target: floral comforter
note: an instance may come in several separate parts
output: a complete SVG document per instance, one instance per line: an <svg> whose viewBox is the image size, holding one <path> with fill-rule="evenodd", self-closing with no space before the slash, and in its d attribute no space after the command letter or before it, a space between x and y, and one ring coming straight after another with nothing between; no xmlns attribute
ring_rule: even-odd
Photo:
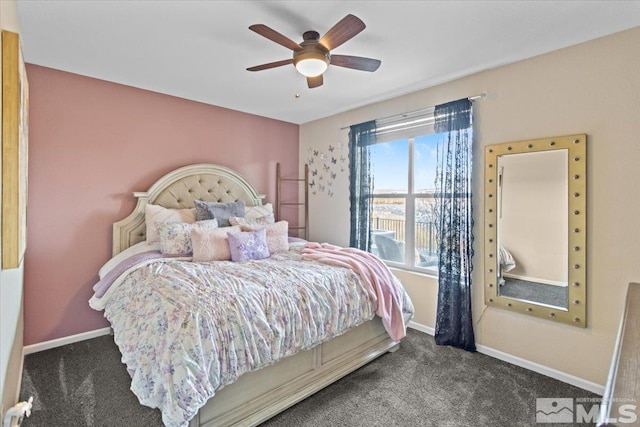
<svg viewBox="0 0 640 427"><path fill-rule="evenodd" d="M276 255L264 260L235 263L228 261L200 263L168 258L148 260L129 270L113 282L108 291L100 298L92 297L91 306L97 309L104 308L104 314L113 327L115 340L132 379L131 388L142 404L161 409L164 424L168 426L184 426L219 388L231 383L244 373L263 368L299 351L309 349L373 318L376 309L359 276L349 269L303 260L298 250L291 249L288 253ZM404 297L404 311L412 314L413 306L403 290Z"/></svg>

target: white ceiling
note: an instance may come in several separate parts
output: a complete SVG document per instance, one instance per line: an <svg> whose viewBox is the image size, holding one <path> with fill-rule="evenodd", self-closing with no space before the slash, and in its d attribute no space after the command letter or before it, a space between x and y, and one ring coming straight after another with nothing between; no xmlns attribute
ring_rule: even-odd
<svg viewBox="0 0 640 427"><path fill-rule="evenodd" d="M640 1L296 1L82 0L17 0L25 61L31 63L290 122L300 124L389 98L640 25ZM299 43L303 32L314 29L322 35L349 12L361 18L368 28L331 53L370 57L383 60L380 68L375 74L331 66L324 76L324 86L311 90L291 65L258 72L247 72L246 67L291 58L291 51L247 29L252 24L263 23Z"/></svg>

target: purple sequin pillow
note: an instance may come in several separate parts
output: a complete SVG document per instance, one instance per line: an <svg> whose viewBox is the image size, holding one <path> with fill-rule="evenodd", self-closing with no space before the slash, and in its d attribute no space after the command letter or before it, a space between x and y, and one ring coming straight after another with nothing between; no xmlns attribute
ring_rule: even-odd
<svg viewBox="0 0 640 427"><path fill-rule="evenodd" d="M228 234L229 247L231 254L231 259L235 262L268 258L270 255L267 243L266 234L266 230L263 228L255 231L243 232L233 232Z"/></svg>

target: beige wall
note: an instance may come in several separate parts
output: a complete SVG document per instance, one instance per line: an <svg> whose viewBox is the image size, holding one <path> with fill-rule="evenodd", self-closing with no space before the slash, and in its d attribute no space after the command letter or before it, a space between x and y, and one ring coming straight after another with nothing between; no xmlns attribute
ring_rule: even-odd
<svg viewBox="0 0 640 427"><path fill-rule="evenodd" d="M475 191L478 196L484 191L481 178L483 145L580 133L588 134L588 278L588 328L582 329L484 306L482 282L483 234L482 197L475 196L474 207L476 212L473 305L477 343L488 347L599 384L605 384L627 282L640 280L640 247L637 242L640 235L640 224L637 214L640 210L640 152L638 148L640 103L640 27L537 57L477 74L424 90L303 125L300 130L301 164L309 161L315 151L328 153L329 146L342 146L346 141L342 127L486 92L490 95L474 104L476 145L474 151ZM348 172L339 170L332 185L332 197L326 192L318 192L310 198L310 239L345 245L349 244ZM401 277L413 299L417 311L415 321L429 327L434 327L437 281L433 278L403 272Z"/></svg>
<svg viewBox="0 0 640 427"><path fill-rule="evenodd" d="M498 160L498 172L502 174L502 184L498 196L498 218L499 241L513 256L517 266L504 275L518 277L525 280L537 281L550 284L567 285L568 245L568 150L555 150L539 152L500 156Z"/></svg>
<svg viewBox="0 0 640 427"><path fill-rule="evenodd" d="M1 420L6 409L14 405L17 401L21 376L23 340L23 263L18 269L0 271L0 399L1 405L0 412ZM0 0L0 29L19 33L17 11L15 0ZM0 65L2 55L0 50Z"/></svg>

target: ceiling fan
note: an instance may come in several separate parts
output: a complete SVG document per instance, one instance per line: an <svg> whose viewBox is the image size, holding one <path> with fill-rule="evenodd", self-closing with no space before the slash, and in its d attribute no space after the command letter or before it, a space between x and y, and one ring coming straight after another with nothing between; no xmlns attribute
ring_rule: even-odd
<svg viewBox="0 0 640 427"><path fill-rule="evenodd" d="M343 55L331 55L330 51L354 37L366 27L363 21L350 13L336 24L321 38L317 31L308 31L303 34L303 41L299 44L263 24L250 25L249 29L293 51L293 58L247 68L248 71L259 71L291 64L302 74L306 77L309 89L323 85L323 72L327 69L328 65L332 65L359 70L372 72L377 70L381 64L380 60L362 57Z"/></svg>

